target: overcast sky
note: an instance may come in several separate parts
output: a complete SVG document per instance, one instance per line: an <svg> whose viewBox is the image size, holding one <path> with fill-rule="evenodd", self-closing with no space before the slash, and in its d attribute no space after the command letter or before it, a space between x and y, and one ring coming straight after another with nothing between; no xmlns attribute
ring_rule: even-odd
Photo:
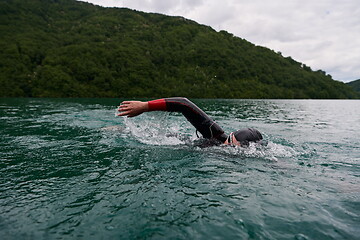
<svg viewBox="0 0 360 240"><path fill-rule="evenodd" d="M290 56L294 59L309 66L314 70L322 69L333 77L333 79L345 82L360 79L360 0L354 0L83 0L98 5L109 7L124 7L146 12L154 12L174 16L181 16L212 27L216 30L225 30L237 36L245 39L257 45L264 46L281 53L285 57Z"/></svg>

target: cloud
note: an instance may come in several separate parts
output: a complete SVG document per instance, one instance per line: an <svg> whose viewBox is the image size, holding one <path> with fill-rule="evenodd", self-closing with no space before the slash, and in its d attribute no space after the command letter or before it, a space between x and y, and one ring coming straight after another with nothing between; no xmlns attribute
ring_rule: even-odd
<svg viewBox="0 0 360 240"><path fill-rule="evenodd" d="M161 0L140 0L142 1L136 0L110 0L106 1L94 0L89 0L88 2L96 3L103 6L110 6L125 7L129 8L143 11L148 12L154 12L167 14L174 13L185 13L191 9L203 4L204 0L165 0L167 1Z"/></svg>
<svg viewBox="0 0 360 240"><path fill-rule="evenodd" d="M191 11L188 11L187 16L188 17L197 21L197 22L211 26L216 29L222 29L225 24L236 16L236 10L231 2L225 1L220 6L217 2L213 1L208 1L205 8L204 5L198 6L195 8L191 9Z"/></svg>
<svg viewBox="0 0 360 240"><path fill-rule="evenodd" d="M217 30L225 30L258 45L264 46L280 52L285 56L290 56L296 60L302 62L316 70L321 69L332 75L334 79L345 81L360 79L360 23L359 19L360 13L360 5L358 0L316 0L274 0L270 1L256 0L165 0L86 0L91 3L108 6L126 7L147 12L155 12L170 15L183 16L202 24L208 25Z"/></svg>

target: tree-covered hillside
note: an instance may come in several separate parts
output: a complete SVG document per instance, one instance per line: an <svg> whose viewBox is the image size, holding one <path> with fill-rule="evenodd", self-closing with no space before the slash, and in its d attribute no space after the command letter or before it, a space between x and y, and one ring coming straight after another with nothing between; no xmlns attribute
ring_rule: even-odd
<svg viewBox="0 0 360 240"><path fill-rule="evenodd" d="M353 88L353 89L359 93L360 93L360 78L359 80L351 81L353 82L348 82L347 85L348 85Z"/></svg>
<svg viewBox="0 0 360 240"><path fill-rule="evenodd" d="M181 96L201 98L355 98L359 96L348 85L334 80L323 71L313 71L307 66L266 48L258 46L224 31L216 32L211 28L180 17L171 17L159 14L153 14L118 8L105 8L73 0L0 0L0 96L51 97L154 97Z"/></svg>

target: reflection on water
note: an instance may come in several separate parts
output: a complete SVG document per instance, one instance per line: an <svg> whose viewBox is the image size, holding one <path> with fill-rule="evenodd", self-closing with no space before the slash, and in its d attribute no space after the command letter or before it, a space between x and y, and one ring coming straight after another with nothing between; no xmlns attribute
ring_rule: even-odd
<svg viewBox="0 0 360 240"><path fill-rule="evenodd" d="M248 148L242 148L225 146L199 147L194 129L181 115L174 113L147 113L132 119L114 117L114 110L121 100L107 99L0 99L0 106L0 155L0 234L8 239L102 238L131 239L141 238L166 239L250 239L356 239L360 234L358 227L360 220L359 141L357 132L360 127L359 101L271 100L193 100L210 115L228 132L245 127L254 127L260 130L268 142L266 146L253 144Z"/></svg>

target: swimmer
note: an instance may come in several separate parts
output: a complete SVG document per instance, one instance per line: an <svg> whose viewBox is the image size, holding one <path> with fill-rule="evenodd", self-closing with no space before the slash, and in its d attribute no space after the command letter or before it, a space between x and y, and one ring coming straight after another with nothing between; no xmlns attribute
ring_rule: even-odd
<svg viewBox="0 0 360 240"><path fill-rule="evenodd" d="M263 138L260 132L253 128L247 128L232 132L228 135L225 134L222 128L203 111L197 106L186 98L178 97L166 98L154 100L146 102L138 101L123 101L118 108L119 113L118 116L135 117L145 112L158 111L179 112L183 114L188 121L196 128L196 130L202 134L204 138L214 140L227 145L240 146L244 147L249 145L249 142L260 142Z"/></svg>

